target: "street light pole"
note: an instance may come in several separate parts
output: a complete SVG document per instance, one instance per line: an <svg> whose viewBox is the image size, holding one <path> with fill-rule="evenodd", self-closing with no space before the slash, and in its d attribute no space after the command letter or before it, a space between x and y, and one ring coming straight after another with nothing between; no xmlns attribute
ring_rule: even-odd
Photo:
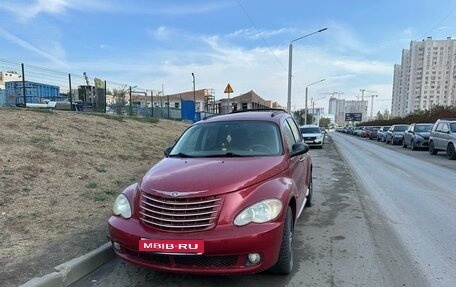
<svg viewBox="0 0 456 287"><path fill-rule="evenodd" d="M293 42L297 41L304 38L323 31L327 30L327 28L323 28L323 29L318 30L303 36L295 39L290 42L289 47L289 58L288 77L288 93L287 108L287 112L290 113L291 111L291 87L292 67L292 58Z"/></svg>
<svg viewBox="0 0 456 287"><path fill-rule="evenodd" d="M307 85L306 87L305 94L305 111L304 124L307 124L307 112L308 108L307 104L308 100L308 87L324 81L326 80L324 79L322 79L320 80Z"/></svg>
<svg viewBox="0 0 456 287"><path fill-rule="evenodd" d="M195 77L194 73L192 73L193 83L193 95L194 99L195 111L196 113L196 102L195 87Z"/></svg>

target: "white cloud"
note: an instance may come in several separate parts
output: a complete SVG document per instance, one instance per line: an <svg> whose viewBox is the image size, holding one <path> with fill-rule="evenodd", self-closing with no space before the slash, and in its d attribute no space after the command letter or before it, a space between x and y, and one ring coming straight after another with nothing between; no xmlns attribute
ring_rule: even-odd
<svg viewBox="0 0 456 287"><path fill-rule="evenodd" d="M334 45L334 49L339 50L345 50L352 51L365 54L369 54L372 52L373 48L367 45L362 41L358 37L355 31L345 24L340 22L331 21L328 25L328 29L331 33L331 36L336 44Z"/></svg>
<svg viewBox="0 0 456 287"><path fill-rule="evenodd" d="M169 39L169 38L171 34L171 30L168 28L164 26L160 26L154 30L150 30L148 31L150 35L151 35L156 39L161 41Z"/></svg>
<svg viewBox="0 0 456 287"><path fill-rule="evenodd" d="M57 43L49 43L48 51L43 51L45 50L40 49L28 42L5 30L0 27L0 37L2 37L8 41L21 47L25 49L33 52L44 57L55 64L61 67L66 66L66 62L59 57L64 57L65 52L61 46ZM59 56L55 56L56 53Z"/></svg>
<svg viewBox="0 0 456 287"><path fill-rule="evenodd" d="M6 10L16 15L20 21L25 21L36 16L41 13L53 14L56 15L64 13L69 6L66 0L38 0L33 3L17 1L6 1L0 5L0 9Z"/></svg>
<svg viewBox="0 0 456 287"><path fill-rule="evenodd" d="M260 39L261 37L266 38L268 38L284 34L289 34L295 31L295 29L286 28L282 28L274 30L262 30L258 31L254 28L247 28L245 29L241 29L227 35L225 36L228 38L244 38L256 40Z"/></svg>

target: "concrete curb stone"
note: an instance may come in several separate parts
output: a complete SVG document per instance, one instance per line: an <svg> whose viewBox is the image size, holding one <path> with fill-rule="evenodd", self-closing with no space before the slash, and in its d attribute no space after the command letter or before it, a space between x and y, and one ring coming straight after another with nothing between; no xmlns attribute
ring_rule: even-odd
<svg viewBox="0 0 456 287"><path fill-rule="evenodd" d="M114 258L114 252L112 248L111 242L107 242L98 248L84 255L54 267L55 272L50 273L40 277L36 277L21 285L18 287L65 287L70 285L94 270L100 266Z"/></svg>

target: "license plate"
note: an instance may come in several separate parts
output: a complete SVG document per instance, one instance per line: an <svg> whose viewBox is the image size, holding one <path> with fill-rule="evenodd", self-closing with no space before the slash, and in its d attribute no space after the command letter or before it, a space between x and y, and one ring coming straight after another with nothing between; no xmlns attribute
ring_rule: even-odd
<svg viewBox="0 0 456 287"><path fill-rule="evenodd" d="M177 254L204 254L204 240L160 240L144 239L139 240L139 251L142 252L172 253Z"/></svg>

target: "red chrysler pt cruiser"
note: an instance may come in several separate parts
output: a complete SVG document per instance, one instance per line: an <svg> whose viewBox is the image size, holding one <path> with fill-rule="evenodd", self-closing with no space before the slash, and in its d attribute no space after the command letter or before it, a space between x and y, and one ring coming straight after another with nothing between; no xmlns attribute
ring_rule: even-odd
<svg viewBox="0 0 456 287"><path fill-rule="evenodd" d="M174 145L165 150L166 157L150 169L139 182L127 187L115 200L112 215L109 220L109 234L115 252L122 259L141 266L167 272L216 275L223 274L249 274L267 270L279 274L289 274L293 268L293 239L294 227L305 206L310 206L312 197L312 164L308 146L303 141L301 133L294 119L285 110L246 110L210 117L195 123L186 130Z"/></svg>

